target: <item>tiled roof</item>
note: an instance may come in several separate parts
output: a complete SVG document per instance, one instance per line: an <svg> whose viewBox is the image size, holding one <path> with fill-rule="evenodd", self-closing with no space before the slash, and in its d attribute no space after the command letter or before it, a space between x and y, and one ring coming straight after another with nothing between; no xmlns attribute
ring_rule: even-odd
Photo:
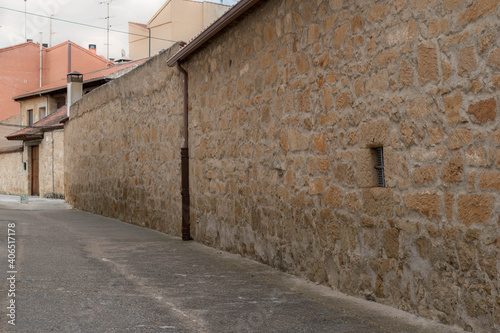
<svg viewBox="0 0 500 333"><path fill-rule="evenodd" d="M66 117L67 113L67 107L63 105L63 107L39 121L35 123L31 126L20 130L5 137L9 140L20 140L37 139L43 137L43 132L63 128L63 125L59 122Z"/></svg>
<svg viewBox="0 0 500 333"><path fill-rule="evenodd" d="M130 22L127 23L135 25L144 29L147 29L147 25L142 23Z"/></svg>
<svg viewBox="0 0 500 333"><path fill-rule="evenodd" d="M7 47L3 48L0 49L0 53L9 51L13 49L19 48L27 46L31 46L36 48L39 49L39 45L33 42L26 42L24 43L23 43ZM44 49L46 49L45 47Z"/></svg>
<svg viewBox="0 0 500 333"><path fill-rule="evenodd" d="M102 79L114 79L124 74L145 62L149 59L147 58L139 60L125 63L108 68L103 69L83 74L84 84ZM38 95L47 93L55 91L61 89L66 89L67 85L67 80L63 79L44 86L40 87L25 94L14 97L14 101L15 100L23 99L34 95Z"/></svg>
<svg viewBox="0 0 500 333"><path fill-rule="evenodd" d="M10 147L0 148L0 154L6 154L10 153L19 152L23 151L23 147L21 146L13 146L15 147Z"/></svg>

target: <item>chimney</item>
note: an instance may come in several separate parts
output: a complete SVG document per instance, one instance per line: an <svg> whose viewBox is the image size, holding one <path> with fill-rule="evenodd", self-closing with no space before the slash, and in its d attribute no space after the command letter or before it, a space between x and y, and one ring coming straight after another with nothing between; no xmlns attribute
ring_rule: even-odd
<svg viewBox="0 0 500 333"><path fill-rule="evenodd" d="M67 75L67 116L70 117L70 109L71 105L78 101L78 100L82 98L83 94L83 74L78 72L74 71Z"/></svg>
<svg viewBox="0 0 500 333"><path fill-rule="evenodd" d="M47 43L43 43L42 46L46 48L48 48L48 44Z"/></svg>
<svg viewBox="0 0 500 333"><path fill-rule="evenodd" d="M89 44L89 51L95 54L96 54L96 45L94 44Z"/></svg>

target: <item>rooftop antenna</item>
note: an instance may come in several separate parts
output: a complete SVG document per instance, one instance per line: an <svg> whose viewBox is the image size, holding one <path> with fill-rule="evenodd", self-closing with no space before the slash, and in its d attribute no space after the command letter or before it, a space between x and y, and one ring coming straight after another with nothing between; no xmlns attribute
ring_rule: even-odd
<svg viewBox="0 0 500 333"><path fill-rule="evenodd" d="M52 47L52 35L56 33L54 32L53 31L52 26L52 22L53 18L55 15L56 14L51 14L50 17L50 26L49 43L49 47Z"/></svg>
<svg viewBox="0 0 500 333"><path fill-rule="evenodd" d="M24 9L25 17L25 43L27 40L27 0L24 0L25 6L25 11Z"/></svg>
<svg viewBox="0 0 500 333"><path fill-rule="evenodd" d="M107 6L107 15L105 18L107 21L107 58L106 56L107 61L107 65L109 65L109 44L110 46L109 39L109 35L110 25L109 23L110 15L109 13L110 3L114 1L115 0L105 0L107 1L102 1L98 3L101 4L106 4Z"/></svg>

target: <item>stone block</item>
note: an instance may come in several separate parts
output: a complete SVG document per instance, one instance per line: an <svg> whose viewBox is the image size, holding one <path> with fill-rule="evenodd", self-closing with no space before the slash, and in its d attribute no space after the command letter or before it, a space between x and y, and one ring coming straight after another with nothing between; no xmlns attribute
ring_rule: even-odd
<svg viewBox="0 0 500 333"><path fill-rule="evenodd" d="M464 242L458 242L457 245L457 251L461 270L464 271L468 271L475 268L476 255L474 246L472 244L468 244Z"/></svg>
<svg viewBox="0 0 500 333"><path fill-rule="evenodd" d="M333 46L336 48L338 48L343 45L348 31L349 29L349 24L344 24L344 25L336 29L334 35L334 39Z"/></svg>
<svg viewBox="0 0 500 333"><path fill-rule="evenodd" d="M458 129L453 131L452 131L449 136L449 148L452 149L457 149L462 147L466 145L471 142L474 138L474 134L470 131L463 129Z"/></svg>
<svg viewBox="0 0 500 333"><path fill-rule="evenodd" d="M350 93L342 93L337 96L336 105L337 110L343 109L349 106L350 106L352 97Z"/></svg>
<svg viewBox="0 0 500 333"><path fill-rule="evenodd" d="M414 72L414 70L412 66L405 60L401 63L399 73L399 78L400 86L406 86L410 87L413 86Z"/></svg>
<svg viewBox="0 0 500 333"><path fill-rule="evenodd" d="M500 0L479 0L469 7L466 11L459 15L457 23L460 24L467 23L471 23L491 13L496 9L498 4Z"/></svg>
<svg viewBox="0 0 500 333"><path fill-rule="evenodd" d="M342 207L343 203L343 192L340 188L335 186L330 186L324 193L324 202L328 205L334 207Z"/></svg>
<svg viewBox="0 0 500 333"><path fill-rule="evenodd" d="M296 62L297 70L298 74L305 74L309 72L311 68L311 66L308 55L304 53L300 53L296 58Z"/></svg>
<svg viewBox="0 0 500 333"><path fill-rule="evenodd" d="M448 11L453 11L459 8L463 4L463 0L443 0L443 4L445 9Z"/></svg>
<svg viewBox="0 0 500 333"><path fill-rule="evenodd" d="M326 154L327 148L326 144L327 140L327 136L326 133L322 133L318 134L313 134L311 137L311 149L315 152L321 154Z"/></svg>
<svg viewBox="0 0 500 333"><path fill-rule="evenodd" d="M388 11L388 5L380 5L376 4L374 5L373 5L367 16L367 20L372 23L375 22L383 20L386 16Z"/></svg>
<svg viewBox="0 0 500 333"><path fill-rule="evenodd" d="M458 74L461 76L465 76L477 66L477 64L474 53L474 48L475 47L471 46L470 47L466 47L460 50L458 60Z"/></svg>
<svg viewBox="0 0 500 333"><path fill-rule="evenodd" d="M388 72L385 68L384 70L380 71L368 79L366 85L366 91L370 94L388 90L389 79Z"/></svg>
<svg viewBox="0 0 500 333"><path fill-rule="evenodd" d="M404 195L404 199L406 206L410 211L414 210L427 217L430 219L438 219L441 215L441 200L437 192L420 192L422 193L408 194Z"/></svg>
<svg viewBox="0 0 500 333"><path fill-rule="evenodd" d="M379 119L366 123L361 124L360 143L361 147L377 147L384 146L382 147L390 146L390 125L388 120L383 119Z"/></svg>
<svg viewBox="0 0 500 333"><path fill-rule="evenodd" d="M356 96L360 97L363 96L364 96L365 91L364 82L362 79L359 79L355 81L354 87Z"/></svg>
<svg viewBox="0 0 500 333"><path fill-rule="evenodd" d="M390 228L392 229L387 229L383 230L383 247L385 251L388 258L392 258L397 259L399 256L399 230L396 228Z"/></svg>
<svg viewBox="0 0 500 333"><path fill-rule="evenodd" d="M430 113L430 108L429 101L425 98L417 98L415 99L407 102L407 113L410 118L415 119L422 119L429 115Z"/></svg>
<svg viewBox="0 0 500 333"><path fill-rule="evenodd" d="M456 125L458 122L460 118L460 110L462 106L462 95L460 92L456 92L454 95L450 96L444 96L445 111L448 121L451 125Z"/></svg>
<svg viewBox="0 0 500 333"><path fill-rule="evenodd" d="M418 68L419 80L421 84L425 84L427 82L439 82L439 71L437 59L437 49L436 45L432 41L427 43L419 45L417 51Z"/></svg>
<svg viewBox="0 0 500 333"><path fill-rule="evenodd" d="M361 209L361 204L360 199L357 193L355 192L351 192L353 193L347 193L345 196L345 202L348 210L353 213L359 212Z"/></svg>
<svg viewBox="0 0 500 333"><path fill-rule="evenodd" d="M331 165L328 157L320 157L316 159L316 166L319 171L323 173L325 173L329 171L331 167Z"/></svg>
<svg viewBox="0 0 500 333"><path fill-rule="evenodd" d="M393 190L389 188L367 188L362 190L362 194L363 208L365 213L370 216L379 217L384 217L391 218L394 214L394 207Z"/></svg>
<svg viewBox="0 0 500 333"><path fill-rule="evenodd" d="M291 151L297 151L306 150L309 146L309 139L296 130L294 129L289 129L288 132L288 137Z"/></svg>
<svg viewBox="0 0 500 333"><path fill-rule="evenodd" d="M488 171L485 171L481 172L479 181L479 185L481 189L485 190L492 189L500 191L500 171L492 170Z"/></svg>
<svg viewBox="0 0 500 333"><path fill-rule="evenodd" d="M494 196L493 195L473 194L462 194L458 196L458 212L459 220L467 226L469 226L475 223L481 223L485 224L490 216L492 208L492 204Z"/></svg>
<svg viewBox="0 0 500 333"><path fill-rule="evenodd" d="M324 189L324 182L323 178L319 177L311 180L309 186L309 193L310 195L314 195L323 193Z"/></svg>
<svg viewBox="0 0 500 333"><path fill-rule="evenodd" d="M494 121L496 118L496 110L497 104L495 98L490 99L481 101L476 103L469 106L467 113L473 115L476 120L480 123L485 123L489 121Z"/></svg>
<svg viewBox="0 0 500 333"><path fill-rule="evenodd" d="M462 157L460 153L456 153L453 158L452 158L443 166L441 174L443 182L450 184L451 183L458 183L462 181L463 177L464 166L464 162Z"/></svg>
<svg viewBox="0 0 500 333"><path fill-rule="evenodd" d="M498 75L493 75L491 79L491 84L498 89L500 89L500 74L496 74Z"/></svg>
<svg viewBox="0 0 500 333"><path fill-rule="evenodd" d="M355 17L351 19L351 29L353 34L359 29L361 28L363 24L362 19L360 15L356 15L357 16L353 16Z"/></svg>
<svg viewBox="0 0 500 333"><path fill-rule="evenodd" d="M427 167L423 167L417 168L413 171L412 176L413 183L418 186L424 185L428 185L433 183L436 181L437 177L435 166L425 166Z"/></svg>

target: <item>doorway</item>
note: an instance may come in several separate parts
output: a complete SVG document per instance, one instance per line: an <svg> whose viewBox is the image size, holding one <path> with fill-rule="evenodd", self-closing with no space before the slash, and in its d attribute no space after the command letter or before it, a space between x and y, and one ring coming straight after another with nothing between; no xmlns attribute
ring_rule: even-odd
<svg viewBox="0 0 500 333"><path fill-rule="evenodd" d="M38 145L36 146L32 146L31 157L31 195L35 196L39 196L39 147Z"/></svg>

